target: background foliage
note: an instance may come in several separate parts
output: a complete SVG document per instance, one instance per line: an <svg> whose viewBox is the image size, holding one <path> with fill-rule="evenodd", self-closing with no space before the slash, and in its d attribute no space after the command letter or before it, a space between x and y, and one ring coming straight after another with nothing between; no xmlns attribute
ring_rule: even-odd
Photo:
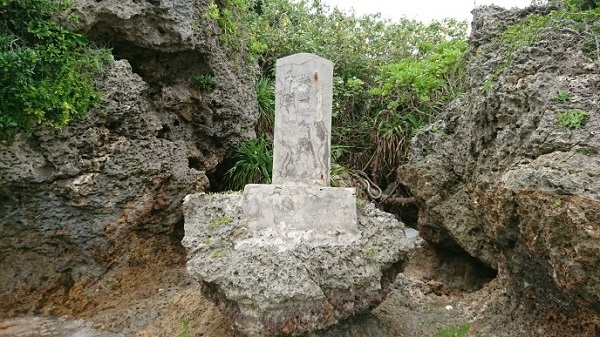
<svg viewBox="0 0 600 337"><path fill-rule="evenodd" d="M110 61L109 51L90 48L88 41L84 36L70 31L52 20L52 14L65 9L71 4L63 1L41 0L0 0L0 141L5 142L11 140L17 132L31 133L34 126L38 124L55 127L62 127L72 119L85 113L90 107L98 105L100 97L94 88L95 84L94 77L100 72L102 64Z"/></svg>
<svg viewBox="0 0 600 337"><path fill-rule="evenodd" d="M332 143L344 147L336 158L337 164L366 171L380 183L392 180L396 168L405 161L409 140L417 130L434 120L447 103L461 93L464 74L464 56L467 49L466 37L467 23L451 20L428 24L406 19L395 22L382 19L379 15L358 16L330 8L318 0L307 1L273 0L246 0L245 25L247 34L245 44L251 57L257 59L261 70L261 76L257 90L261 112L257 132L267 140L272 140L274 113L273 85L275 73L273 68L277 59L299 52L315 53L334 62L334 110Z"/></svg>
<svg viewBox="0 0 600 337"><path fill-rule="evenodd" d="M244 41L249 57L257 59L261 69L261 78L257 89L261 111L257 132L268 141L272 139L274 112L273 94L274 68L276 59L300 52L314 53L334 62L334 110L332 143L340 149L333 160L342 166L367 172L375 182L384 185L394 179L395 170L405 162L411 137L420 129L437 119L448 103L463 92L467 50L467 23L449 19L428 24L406 19L393 22L383 19L378 15L358 16L327 7L319 0L236 0L239 5L245 4L247 11L243 14L245 34ZM600 48L598 43L600 32L600 0L533 0L533 4L551 3L554 9L547 15L531 14L519 23L503 27L504 32L497 41L507 51L495 72L485 81L488 92L499 73L510 64L514 50L534 44L549 27L576 29L586 40L583 52L600 63Z"/></svg>

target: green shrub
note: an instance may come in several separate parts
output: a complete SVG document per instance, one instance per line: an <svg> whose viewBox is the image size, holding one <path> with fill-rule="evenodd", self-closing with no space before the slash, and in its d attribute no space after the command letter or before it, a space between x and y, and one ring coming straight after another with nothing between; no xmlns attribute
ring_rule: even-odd
<svg viewBox="0 0 600 337"><path fill-rule="evenodd" d="M398 164L406 160L406 145L416 130L433 121L446 103L461 92L465 65L463 56L466 50L466 23L450 20L428 24L406 19L395 22L382 19L379 15L358 16L325 6L321 1L255 0L248 15L247 29L250 34L249 50L256 54L263 76L272 80L274 76L274 66L277 59L300 52L314 53L334 62L334 89L332 143L346 145L353 150L343 153L337 161L343 166L365 170L379 180L393 176ZM259 133L265 130L271 130L261 125Z"/></svg>
<svg viewBox="0 0 600 337"><path fill-rule="evenodd" d="M95 77L102 71L102 65L110 61L109 51L91 48L86 38L81 35L70 31L52 20L54 14L68 8L66 1L39 0L0 0L0 141L10 141L17 132L31 133L36 124L59 128L64 126L74 118L81 116L91 107L97 107L100 101L100 95L95 89Z"/></svg>

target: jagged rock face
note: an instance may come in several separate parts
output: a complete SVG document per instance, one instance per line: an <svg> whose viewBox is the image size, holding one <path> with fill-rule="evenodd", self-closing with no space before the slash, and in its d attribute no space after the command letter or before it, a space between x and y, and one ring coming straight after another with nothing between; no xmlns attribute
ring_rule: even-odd
<svg viewBox="0 0 600 337"><path fill-rule="evenodd" d="M39 129L29 138L19 138L11 145L0 148L0 317L29 313L53 314L80 313L95 306L94 298L106 293L118 293L122 283L109 281L119 278L125 269L162 265L174 266L183 262L185 253L180 243L183 233L181 202L185 195L205 190L209 184L206 174L243 141L253 137L252 127L257 117L256 101L250 77L241 77L231 70L235 68L219 45L215 27L205 21L197 21L201 28L195 29L192 23L208 5L208 1L77 1L76 8L80 21L77 28L99 45L113 46L117 60L97 81L103 96L101 108L90 110L84 118L73 122L63 130ZM211 73L214 88L210 93L190 86L190 75Z"/></svg>
<svg viewBox="0 0 600 337"><path fill-rule="evenodd" d="M158 1L78 0L73 14L80 20L72 26L101 45L107 45L112 48L115 57L127 59L136 73L149 85L148 95L160 111L168 112L173 118L163 120L163 134L165 138L179 138L180 127L177 123L192 124L195 138L202 140L199 147L205 154L216 154L218 159L238 148L240 142L254 137L254 126L258 117L253 75L255 68L241 59L232 62L218 40L219 29L214 25L214 21L202 18L212 1L206 0L162 0ZM195 89L189 84L196 75L212 75L214 88L209 91Z"/></svg>
<svg viewBox="0 0 600 337"><path fill-rule="evenodd" d="M308 333L328 328L348 318L365 313L382 302L389 290L389 285L405 264L407 252L414 244L404 236L404 226L391 214L376 209L372 203L359 208L358 229L360 233L354 241L343 239L341 235L332 233L328 241L285 239L285 243L279 242L284 238L276 235L261 236L254 233L246 220L243 205L243 196L238 194L202 194L186 195L183 206L185 219L185 236L182 242L188 253L188 273L202 285L204 294L216 302L219 307L230 319L234 328L249 337L272 336L303 336ZM278 228L274 231L285 231Z"/></svg>
<svg viewBox="0 0 600 337"><path fill-rule="evenodd" d="M413 140L410 164L399 169L398 179L407 185L422 202L419 219L420 234L427 240L450 248L462 249L511 278L515 287L529 296L538 296L572 315L579 309L600 312L600 131L599 90L600 72L597 65L582 52L582 37L572 30L548 29L543 32L538 43L516 50L508 67L502 67L496 80L492 76L505 59L505 46L491 43L502 31L502 24L518 22L531 12L545 13L548 9L532 7L528 9L507 11L497 7L482 7L474 12L467 94L454 102L441 120L417 135ZM574 109L588 112L590 117L579 129L559 126L557 114ZM568 92L571 99L562 101L556 98L558 92Z"/></svg>

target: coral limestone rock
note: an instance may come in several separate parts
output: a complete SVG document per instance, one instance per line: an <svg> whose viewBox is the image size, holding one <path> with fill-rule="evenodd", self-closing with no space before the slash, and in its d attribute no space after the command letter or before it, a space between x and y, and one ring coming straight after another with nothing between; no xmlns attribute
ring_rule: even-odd
<svg viewBox="0 0 600 337"><path fill-rule="evenodd" d="M533 11L546 15L547 9L534 7L523 10L505 11L495 7L483 7L474 12L474 21L471 39L472 57L469 63L467 94L452 104L441 120L415 136L412 143L410 165L400 168L398 177L422 202L419 219L419 232L426 240L448 247L459 247L499 271L500 276L510 279L517 292L540 298L550 312L561 311L571 318L589 309L598 314L600 310L600 240L600 136L600 116L598 104L600 73L597 66L583 51L584 40L575 31L559 28L544 29L536 42L509 52L509 46L492 42L503 32L502 23L517 23ZM560 122L564 113L587 112L588 118L570 126ZM511 61L507 64L503 63L509 53Z"/></svg>
<svg viewBox="0 0 600 337"><path fill-rule="evenodd" d="M203 285L204 292L218 304L222 311L228 315L236 329L249 336L260 336L299 335L308 332L327 328L347 318L364 312L378 305L385 297L388 287L404 264L409 245L403 233L404 225L396 220L393 215L379 211L371 203L359 208L358 225L359 237L351 242L338 242L333 235L330 243L298 242L292 238L276 237L256 237L248 230L243 209L243 196L238 194L194 194L186 197L183 205L185 220L185 236L182 242L188 252L188 272Z"/></svg>

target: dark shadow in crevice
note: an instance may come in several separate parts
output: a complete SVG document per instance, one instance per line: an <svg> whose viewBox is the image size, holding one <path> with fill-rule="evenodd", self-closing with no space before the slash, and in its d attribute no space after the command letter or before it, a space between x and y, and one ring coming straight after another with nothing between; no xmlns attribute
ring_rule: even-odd
<svg viewBox="0 0 600 337"><path fill-rule="evenodd" d="M184 220L183 218L174 225L173 230L170 235L170 240L175 252L179 255L182 256L182 260L185 261L186 256L186 252L181 242L185 236L184 225Z"/></svg>
<svg viewBox="0 0 600 337"><path fill-rule="evenodd" d="M172 242L179 245L184 236L184 221L182 218L181 220L177 222L174 226L170 236Z"/></svg>
<svg viewBox="0 0 600 337"><path fill-rule="evenodd" d="M192 169L194 169L198 171L202 171L203 167L203 163L201 159L196 157L188 157L188 167Z"/></svg>
<svg viewBox="0 0 600 337"><path fill-rule="evenodd" d="M170 137L171 129L168 125L164 124L163 124L161 129L159 130L158 131L157 138L160 138L170 140Z"/></svg>
<svg viewBox="0 0 600 337"><path fill-rule="evenodd" d="M224 192L232 189L227 182L227 172L234 166L236 162L235 158L226 158L217 165L213 171L207 173L207 176L210 182L210 186L207 192L214 192L212 193L220 192Z"/></svg>
<svg viewBox="0 0 600 337"><path fill-rule="evenodd" d="M430 245L432 253L438 264L435 268L434 277L443 284L442 292L454 291L473 292L479 290L488 283L497 277L497 271L461 249L448 249L442 246Z"/></svg>
<svg viewBox="0 0 600 337"><path fill-rule="evenodd" d="M393 214L408 227L417 228L419 213L419 202L413 195L407 186L398 182L394 182L388 186L388 187L384 193L390 196L381 202L381 206L384 211ZM394 191L390 191L390 185L393 190Z"/></svg>
<svg viewBox="0 0 600 337"><path fill-rule="evenodd" d="M160 88L179 83L188 83L196 76L204 74L210 74L211 70L206 61L206 55L194 50L189 50L168 52L139 46L119 38L127 35L118 32L107 22L100 21L87 32L87 35L98 44L112 49L112 53L117 60L122 59L126 59L131 65L134 72L142 77L144 81L150 85L152 91L160 93Z"/></svg>

